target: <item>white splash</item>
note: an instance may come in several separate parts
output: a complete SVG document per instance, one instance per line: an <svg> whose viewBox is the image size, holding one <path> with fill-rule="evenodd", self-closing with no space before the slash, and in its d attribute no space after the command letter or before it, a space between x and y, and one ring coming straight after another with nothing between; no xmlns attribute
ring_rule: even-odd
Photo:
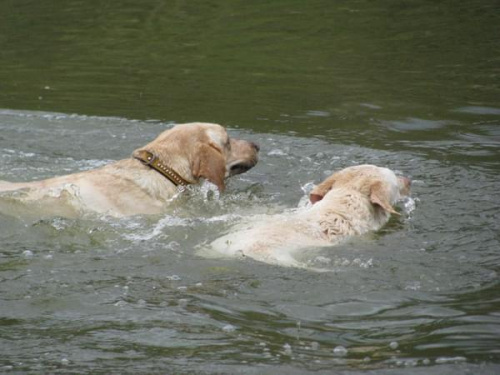
<svg viewBox="0 0 500 375"><path fill-rule="evenodd" d="M191 226L191 220L181 218L173 216L168 215L163 218L156 223L152 229L141 233L124 234L124 238L131 241L146 241L163 235L167 238L169 236L164 233L164 228L175 226Z"/></svg>

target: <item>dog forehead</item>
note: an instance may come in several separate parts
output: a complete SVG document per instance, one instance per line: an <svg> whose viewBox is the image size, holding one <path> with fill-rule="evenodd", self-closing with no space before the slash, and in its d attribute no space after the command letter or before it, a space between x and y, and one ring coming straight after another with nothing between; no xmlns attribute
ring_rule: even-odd
<svg viewBox="0 0 500 375"><path fill-rule="evenodd" d="M365 165L361 165L352 167L345 170L349 171L355 175L371 177L378 177L388 181L397 181L397 178L395 174L391 169L374 165L367 164Z"/></svg>
<svg viewBox="0 0 500 375"><path fill-rule="evenodd" d="M374 176L378 176L380 172L378 167L373 165L356 165L358 166L353 166L345 168L337 172L333 175L337 183L344 182L348 183L357 180L361 179L370 178Z"/></svg>
<svg viewBox="0 0 500 375"><path fill-rule="evenodd" d="M349 186L361 188L364 186L368 186L374 183L380 182L391 188L396 188L398 185L398 181L397 177L393 171L387 168L375 166L376 165L359 165L346 168L334 174L333 176L335 180L335 186Z"/></svg>
<svg viewBox="0 0 500 375"><path fill-rule="evenodd" d="M228 138L227 132L220 126L215 126L213 127L208 127L205 132L209 139L211 141L218 144L225 144Z"/></svg>
<svg viewBox="0 0 500 375"><path fill-rule="evenodd" d="M379 168L380 170L380 172L387 182L393 186L397 187L398 185L398 179L395 173L391 170L387 168Z"/></svg>
<svg viewBox="0 0 500 375"><path fill-rule="evenodd" d="M179 138L179 137L188 138L193 141L196 140L206 142L211 142L219 144L225 142L227 139L227 133L224 127L218 124L213 123L195 122L190 123L178 124L172 128L163 132L160 136L163 138L167 138L171 136Z"/></svg>

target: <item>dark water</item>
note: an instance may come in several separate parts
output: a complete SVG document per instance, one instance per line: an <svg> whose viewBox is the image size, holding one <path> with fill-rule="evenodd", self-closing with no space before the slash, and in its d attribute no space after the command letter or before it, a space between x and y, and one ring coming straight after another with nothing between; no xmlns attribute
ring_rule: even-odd
<svg viewBox="0 0 500 375"><path fill-rule="evenodd" d="M0 3L0 179L22 181L93 168L124 157L173 123L207 121L225 124L232 134L261 144L261 161L255 169L231 181L227 192L217 201L204 186L174 204L170 214L158 217L64 219L60 218L24 219L0 213L0 373L191 373L296 374L309 373L384 374L492 374L500 372L500 234L500 3L492 0L466 2L436 1L203 1L66 1L62 3L6 0ZM277 267L248 261L203 259L197 252L205 244L230 230L233 223L254 214L275 213L298 206L308 184L322 180L330 171L359 163L374 163L392 168L413 178L413 199L400 207L404 214L379 232L340 246L306 253L308 260L334 272L322 273ZM17 206L8 206L15 216Z"/></svg>

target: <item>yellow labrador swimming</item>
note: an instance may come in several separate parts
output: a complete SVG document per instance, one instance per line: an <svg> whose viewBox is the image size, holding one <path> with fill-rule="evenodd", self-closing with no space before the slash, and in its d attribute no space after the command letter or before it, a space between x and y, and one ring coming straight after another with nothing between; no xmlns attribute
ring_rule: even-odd
<svg viewBox="0 0 500 375"><path fill-rule="evenodd" d="M391 214L397 214L392 205L410 192L410 179L403 177L397 177L393 171L372 165L361 165L347 168L335 173L313 189L310 195L312 206L288 215L276 215L260 218L258 223L254 221L235 232L231 233L212 242L209 251L210 255L220 254L229 256L240 255L249 257L259 261L286 266L302 266L294 259L293 254L308 247L319 247L330 246L350 236L362 234L379 229L388 222Z"/></svg>
<svg viewBox="0 0 500 375"><path fill-rule="evenodd" d="M259 147L254 143L243 140L231 139L224 128L218 124L204 123L190 123L176 126L162 133L150 143L134 151L131 158L121 160L97 169L40 181L13 183L0 180L0 193L10 191L8 195L12 199L35 206L40 210L63 216L74 216L80 213L89 211L118 217L137 214L149 214L160 213L170 199L187 185L199 183L200 179L205 179L216 185L221 192L225 187L225 178L247 171L257 164Z"/></svg>

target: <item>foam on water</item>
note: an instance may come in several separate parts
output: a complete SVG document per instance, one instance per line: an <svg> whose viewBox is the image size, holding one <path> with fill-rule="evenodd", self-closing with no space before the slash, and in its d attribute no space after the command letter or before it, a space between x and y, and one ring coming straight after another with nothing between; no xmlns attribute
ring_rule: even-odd
<svg viewBox="0 0 500 375"><path fill-rule="evenodd" d="M138 229L142 232L136 233L126 233L122 236L126 239L132 241L146 241L151 240L160 236L163 238L167 238L169 236L164 233L165 228L174 227L184 226L188 226L192 225L192 221L188 219L184 219L177 217L168 215L162 218L154 224L152 229L145 231L141 231L144 229L143 225L139 225L134 222L130 222L127 229Z"/></svg>

